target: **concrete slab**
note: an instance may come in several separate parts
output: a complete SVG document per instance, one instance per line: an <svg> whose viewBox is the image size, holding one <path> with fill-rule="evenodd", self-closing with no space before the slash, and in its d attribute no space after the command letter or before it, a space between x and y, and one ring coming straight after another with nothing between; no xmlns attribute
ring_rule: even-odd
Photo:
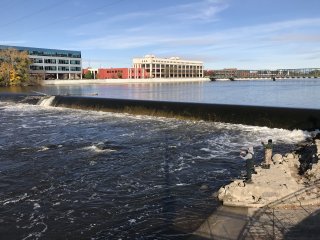
<svg viewBox="0 0 320 240"><path fill-rule="evenodd" d="M231 207L225 206L221 206L194 232L194 236L190 239L198 239L199 237L207 239L238 239L241 235L248 221L248 208Z"/></svg>

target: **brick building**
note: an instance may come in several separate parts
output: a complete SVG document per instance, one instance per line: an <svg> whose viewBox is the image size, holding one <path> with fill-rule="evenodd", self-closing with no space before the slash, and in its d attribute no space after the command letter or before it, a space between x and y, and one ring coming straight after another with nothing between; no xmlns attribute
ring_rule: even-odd
<svg viewBox="0 0 320 240"><path fill-rule="evenodd" d="M97 78L102 79L124 79L143 78L148 78L149 76L147 72L143 71L143 69L139 68L99 68L98 71Z"/></svg>

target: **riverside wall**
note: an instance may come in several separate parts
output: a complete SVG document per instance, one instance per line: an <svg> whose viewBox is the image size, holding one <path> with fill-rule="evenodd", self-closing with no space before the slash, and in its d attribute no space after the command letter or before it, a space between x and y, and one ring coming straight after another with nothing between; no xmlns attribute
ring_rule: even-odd
<svg viewBox="0 0 320 240"><path fill-rule="evenodd" d="M173 117L187 119L212 121L260 126L265 126L273 128L296 129L309 130L320 129L320 109L314 109L287 108L277 107L246 106L236 105L213 104L197 103L176 102L158 101L137 100L115 99L88 97L56 96L52 103L53 106L94 110L116 112L124 112L134 114L149 115L156 116Z"/></svg>

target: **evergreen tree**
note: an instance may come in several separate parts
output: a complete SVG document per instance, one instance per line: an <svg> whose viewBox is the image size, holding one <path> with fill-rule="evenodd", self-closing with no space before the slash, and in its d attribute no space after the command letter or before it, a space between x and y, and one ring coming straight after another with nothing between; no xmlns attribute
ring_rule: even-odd
<svg viewBox="0 0 320 240"><path fill-rule="evenodd" d="M93 73L91 71L87 71L84 75L84 78L87 79L93 79L94 77Z"/></svg>

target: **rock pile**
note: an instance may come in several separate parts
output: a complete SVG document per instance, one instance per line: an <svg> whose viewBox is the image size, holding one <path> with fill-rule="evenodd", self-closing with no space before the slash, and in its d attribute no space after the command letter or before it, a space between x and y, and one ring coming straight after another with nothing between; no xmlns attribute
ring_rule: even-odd
<svg viewBox="0 0 320 240"><path fill-rule="evenodd" d="M320 156L320 139L315 139L314 143L317 149L317 152L315 158L317 158L317 163L314 163L312 164L310 169L308 169L305 173L306 178L311 182L315 182L319 180L320 180L320 160L319 162Z"/></svg>
<svg viewBox="0 0 320 240"><path fill-rule="evenodd" d="M265 169L260 166L255 168L256 174L252 174L252 183L247 183L242 180L236 180L220 189L218 193L218 199L223 202L223 205L232 206L257 207L261 207L274 202L286 199L286 204L290 203L291 196L294 201L298 200L300 203L312 199L317 199L320 194L317 190L312 190L312 193L300 194L311 184L320 180L320 162L316 161L320 155L320 139L314 138L311 143L308 143L308 149L316 147L316 156L310 156L301 150L286 154L287 155L275 154L272 159L273 164L271 164L270 169ZM301 164L304 164L304 168L308 167L301 175ZM294 197L298 194L299 192L299 197ZM310 159L312 160L310 165Z"/></svg>

